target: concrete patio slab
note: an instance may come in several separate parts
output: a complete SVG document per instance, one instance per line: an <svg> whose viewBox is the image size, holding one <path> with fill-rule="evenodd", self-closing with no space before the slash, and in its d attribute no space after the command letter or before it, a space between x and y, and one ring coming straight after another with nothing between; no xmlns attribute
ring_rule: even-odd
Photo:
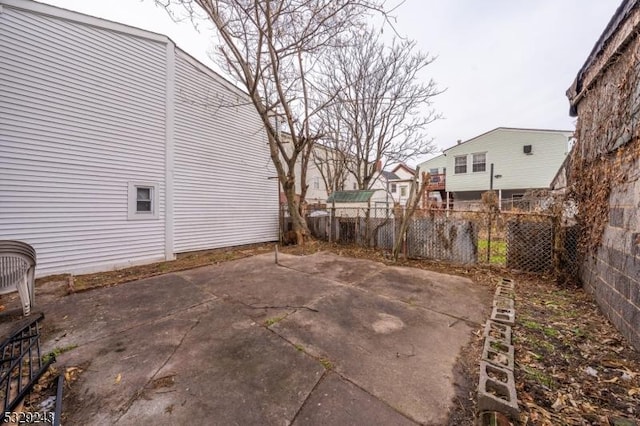
<svg viewBox="0 0 640 426"><path fill-rule="evenodd" d="M156 373L155 378L172 378L171 385L148 388L143 398L137 398L119 422L125 424L177 424L189 419L192 424L245 425L249 424L280 425L293 418L325 371L319 362L299 351L276 335L246 317L232 306L224 303L212 303L210 311L200 317L198 323L187 335L180 346L164 366Z"/></svg>
<svg viewBox="0 0 640 426"><path fill-rule="evenodd" d="M484 322L485 317L482 309L491 303L491 298L482 288L475 286L471 280L460 277L414 268L388 267L358 284L358 286L371 292L407 302L412 305L423 307L433 311L478 323Z"/></svg>
<svg viewBox="0 0 640 426"><path fill-rule="evenodd" d="M317 312L299 311L287 317L272 327L276 332L314 356L328 359L337 372L415 421L424 424L441 424L445 422L450 402L454 395L452 371L458 354L472 330L470 326L451 317L416 307L355 288L343 288L338 292L319 301L313 305Z"/></svg>
<svg viewBox="0 0 640 426"><path fill-rule="evenodd" d="M80 293L72 294L61 299L47 299L46 304L37 306L44 309L46 319L44 331L54 339L56 346L62 347L81 344L98 340L109 335L140 326L172 314L215 299L215 296L201 291L188 281L173 273L107 288L102 288ZM51 349L45 345L45 349Z"/></svg>
<svg viewBox="0 0 640 426"><path fill-rule="evenodd" d="M295 426L355 425L383 425L406 426L416 425L416 423L410 420L357 386L341 378L336 373L329 373L322 380L301 409L293 424Z"/></svg>
<svg viewBox="0 0 640 426"><path fill-rule="evenodd" d="M320 252L309 256L305 256L302 263L299 256L279 255L279 263L283 266L293 267L297 270L313 276L321 276L326 279L345 284L353 284L367 280L370 277L384 270L387 266L381 263L363 259L348 258L334 255L332 253Z"/></svg>
<svg viewBox="0 0 640 426"><path fill-rule="evenodd" d="M128 410L129 406L145 388L171 356L184 337L194 326L197 320L193 319L170 317L151 324L146 324L81 346L59 356L58 365L79 366L85 370L82 375L82 379L67 397L64 411L66 416L63 424L116 424L117 420ZM189 312L187 316L192 316L194 312ZM74 403L68 403L71 398Z"/></svg>
<svg viewBox="0 0 640 426"><path fill-rule="evenodd" d="M63 423L72 425L113 424L310 424L442 424L452 403L457 378L453 374L455 359L481 321L489 315L489 292L466 279L322 253L303 257L280 255L280 265L275 265L273 253L61 297L56 290L38 289L37 309L45 312L43 347L69 350L58 358L58 367L79 366L85 370L65 393Z"/></svg>

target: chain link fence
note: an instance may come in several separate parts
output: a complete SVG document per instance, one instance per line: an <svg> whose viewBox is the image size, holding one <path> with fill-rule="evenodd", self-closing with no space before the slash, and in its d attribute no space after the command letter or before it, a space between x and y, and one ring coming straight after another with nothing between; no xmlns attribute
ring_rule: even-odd
<svg viewBox="0 0 640 426"><path fill-rule="evenodd" d="M401 254L408 258L437 260L461 264L488 264L527 272L542 273L557 272L568 278L576 278L578 271L578 227L566 225L556 216L546 213L504 211L494 210L487 211L419 210L411 217L406 234L401 237ZM307 223L312 236L317 239L334 243L354 245L391 252L399 232L402 217L406 212L401 208L329 208L310 212L307 217Z"/></svg>

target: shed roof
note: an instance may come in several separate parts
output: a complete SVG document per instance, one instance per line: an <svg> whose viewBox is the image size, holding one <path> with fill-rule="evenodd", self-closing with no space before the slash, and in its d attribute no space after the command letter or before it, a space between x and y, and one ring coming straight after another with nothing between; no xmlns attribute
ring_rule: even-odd
<svg viewBox="0 0 640 426"><path fill-rule="evenodd" d="M349 203L368 202L375 192L374 190L351 190L349 191L336 191L331 194L327 199L327 203Z"/></svg>

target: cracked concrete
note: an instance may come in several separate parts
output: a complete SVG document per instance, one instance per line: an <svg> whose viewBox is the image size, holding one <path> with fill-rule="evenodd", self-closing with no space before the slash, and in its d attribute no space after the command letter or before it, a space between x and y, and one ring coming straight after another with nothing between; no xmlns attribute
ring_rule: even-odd
<svg viewBox="0 0 640 426"><path fill-rule="evenodd" d="M490 296L488 291L466 279L409 268L389 267L379 263L321 253L304 257L280 255L280 266L274 264L274 255L264 255L62 297L50 295L37 298L37 310L45 311L45 350L77 346L59 357L58 365L86 368L78 381L64 394L64 424L262 424L324 425L329 424L443 424L456 388L453 369L457 355L489 312ZM38 289L41 296L47 289Z"/></svg>

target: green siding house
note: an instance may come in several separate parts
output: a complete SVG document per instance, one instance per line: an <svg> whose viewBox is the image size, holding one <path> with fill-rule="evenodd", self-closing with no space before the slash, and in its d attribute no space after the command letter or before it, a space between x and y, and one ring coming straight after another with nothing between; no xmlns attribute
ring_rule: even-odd
<svg viewBox="0 0 640 426"><path fill-rule="evenodd" d="M526 191L537 189L549 189L553 179L568 153L573 141L573 132L564 130L547 130L508 128L500 127L444 150L443 154L420 164L420 172L430 173L431 178L426 190L431 195L435 190L440 192L443 200L449 199L456 209L474 209L478 207L482 193L492 188L497 191L503 207L522 197ZM441 175L437 178L433 178L436 171Z"/></svg>

